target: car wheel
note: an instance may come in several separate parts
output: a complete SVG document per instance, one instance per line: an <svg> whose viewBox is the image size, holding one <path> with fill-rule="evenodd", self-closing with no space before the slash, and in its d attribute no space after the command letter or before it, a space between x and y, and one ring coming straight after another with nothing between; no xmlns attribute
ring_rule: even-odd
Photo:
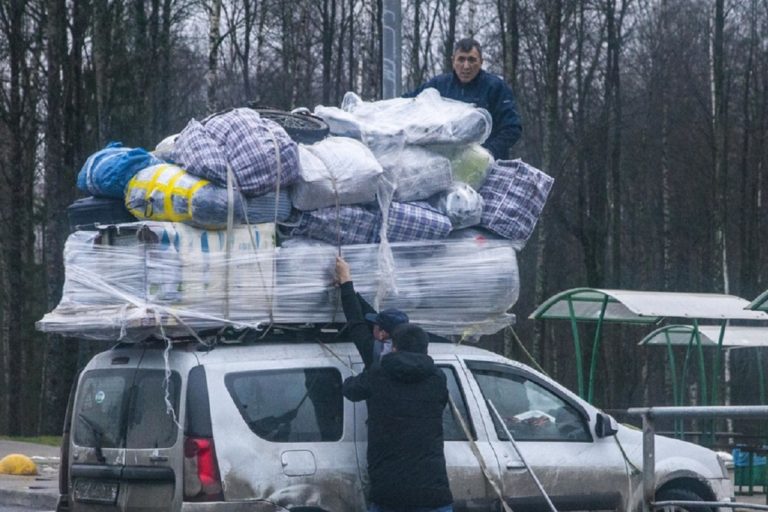
<svg viewBox="0 0 768 512"><path fill-rule="evenodd" d="M697 493L689 489L679 488L669 488L661 491L656 495L656 502L671 501L707 501ZM692 507L688 508L684 506L676 506L678 505L661 508L660 510L667 512L714 512L714 509L709 507Z"/></svg>
<svg viewBox="0 0 768 512"><path fill-rule="evenodd" d="M288 134L295 142L307 144L311 144L319 141L325 138L329 133L329 126L320 118L308 113L292 113L278 110L260 109L255 109L262 117L275 122L285 129Z"/></svg>

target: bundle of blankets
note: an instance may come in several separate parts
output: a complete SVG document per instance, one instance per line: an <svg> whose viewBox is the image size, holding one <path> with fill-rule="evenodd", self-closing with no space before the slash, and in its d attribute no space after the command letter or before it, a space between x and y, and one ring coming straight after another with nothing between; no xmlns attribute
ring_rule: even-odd
<svg viewBox="0 0 768 512"><path fill-rule="evenodd" d="M400 307L431 330L443 334L495 332L511 321L507 310L516 302L519 285L515 253L525 246L542 211L554 180L521 160L495 161L481 145L491 131L491 117L485 110L443 98L431 88L414 98L367 102L348 92L340 107L317 106L313 114L328 123L331 135L311 145L295 142L280 125L250 109L238 108L189 122L181 132L162 141L153 152L111 144L88 158L78 176L78 188L95 196L119 198L139 223L97 227L95 232L74 232L65 249L66 280L61 304L37 324L41 330L101 339L139 339L155 333L159 321L167 332L202 329L224 325L257 326L266 322L316 322L343 321L332 287L332 261L340 246L353 267L357 288L378 306Z"/></svg>

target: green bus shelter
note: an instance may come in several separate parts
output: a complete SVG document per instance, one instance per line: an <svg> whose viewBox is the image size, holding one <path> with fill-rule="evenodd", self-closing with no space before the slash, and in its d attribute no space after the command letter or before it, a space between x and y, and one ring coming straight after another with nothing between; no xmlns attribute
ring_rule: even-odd
<svg viewBox="0 0 768 512"><path fill-rule="evenodd" d="M725 294L665 292L586 288L574 288L559 293L546 300L529 317L533 319L555 319L568 320L571 325L575 351L578 391L580 396L592 403L598 352L602 337L603 323L638 324L654 325L670 318L680 318L691 319L693 323L693 336L699 363L699 374L702 385L702 404L708 403L705 369L699 321L704 320L718 323L717 346L721 347L729 320L768 323L768 314L764 311L749 309L751 303L739 297ZM596 327L592 345L592 353L586 390L581 342L578 330L578 323L595 323ZM719 375L722 355L719 349L713 361L713 375ZM719 400L716 379L713 379L712 402L716 404Z"/></svg>

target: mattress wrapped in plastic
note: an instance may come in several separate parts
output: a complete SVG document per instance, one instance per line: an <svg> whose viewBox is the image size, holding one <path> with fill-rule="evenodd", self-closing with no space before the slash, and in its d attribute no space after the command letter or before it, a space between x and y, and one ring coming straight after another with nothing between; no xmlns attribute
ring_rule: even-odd
<svg viewBox="0 0 768 512"><path fill-rule="evenodd" d="M345 137L330 137L314 144L299 146L300 168L300 178L293 184L291 196L294 206L300 210L313 210L340 204L344 205L373 202L376 196L378 178L383 172L382 167L368 148L358 140Z"/></svg>
<svg viewBox="0 0 768 512"><path fill-rule="evenodd" d="M466 183L456 182L451 188L437 195L430 200L430 204L433 204L436 209L449 218L453 228L457 230L480 224L484 207L484 201L480 194Z"/></svg>
<svg viewBox="0 0 768 512"><path fill-rule="evenodd" d="M67 239L64 252L65 276L62 298L58 306L36 324L40 330L93 339L137 341L151 335L186 336L203 329L218 328L228 325L255 326L268 320L272 307L274 255L274 224L237 226L230 232L201 230L182 223L158 222L137 222L102 228L99 232L76 232Z"/></svg>
<svg viewBox="0 0 768 512"><path fill-rule="evenodd" d="M365 299L380 309L394 307L406 311L412 321L437 334L492 334L514 321L508 311L517 301L519 290L519 277L515 250L508 240L469 237L452 240L395 243L391 245L395 266L396 288L376 303L379 281L379 246L375 244L346 246L341 253L350 265L355 288ZM278 289L275 304L275 317L287 322L312 322L345 321L335 288L328 286L333 281L336 247L311 240L294 239L278 249L277 268Z"/></svg>
<svg viewBox="0 0 768 512"><path fill-rule="evenodd" d="M296 143L291 139L282 127L273 121L261 117L255 110L239 108L210 116L201 122L192 119L173 142L173 160L193 175L205 178L220 186L226 186L228 169L232 170L236 182L240 191L247 196L262 195L293 183L299 176L298 150Z"/></svg>
<svg viewBox="0 0 768 512"><path fill-rule="evenodd" d="M160 164L142 170L131 179L125 192L125 202L128 209L137 219L148 220L182 222L209 229L218 229L226 227L228 214L229 196L227 189L216 185L207 180L191 175L179 167L171 164ZM281 189L279 194L272 192L256 197L246 197L234 190L232 205L234 222L238 224L248 223L253 224L286 220L291 212L291 204L286 189Z"/></svg>
<svg viewBox="0 0 768 512"><path fill-rule="evenodd" d="M475 107L471 104L444 98L434 89L426 89L414 98L397 98L371 102L364 101L355 93L347 92L343 99L341 108L318 106L314 113L325 120L329 125L332 134L354 137L358 135L370 146L370 140L365 140L373 134L377 137L386 137L404 133L406 144L415 145L440 144L467 144L484 142L491 133L492 120L488 111Z"/></svg>
<svg viewBox="0 0 768 512"><path fill-rule="evenodd" d="M493 165L484 185L478 191L485 201L481 224L484 227L523 246L530 236L542 211L554 181L552 177L518 159L507 161L498 161Z"/></svg>
<svg viewBox="0 0 768 512"><path fill-rule="evenodd" d="M37 323L38 329L74 337L107 340L139 341L150 336L179 337L228 326L261 328L265 323L321 323L345 321L332 279L337 249L334 245L298 239L288 240L282 248L273 247L273 225L241 226L231 232L202 230L178 223L141 222L103 228L97 232L76 232L68 239L65 250L65 283L60 304ZM390 244L396 285L382 295L381 288L383 258L379 244L345 245L341 253L349 261L357 290L378 308L397 307L407 311L412 320L439 334L484 334L496 332L513 321L507 310L517 301L519 283L515 249L509 241L477 237Z"/></svg>

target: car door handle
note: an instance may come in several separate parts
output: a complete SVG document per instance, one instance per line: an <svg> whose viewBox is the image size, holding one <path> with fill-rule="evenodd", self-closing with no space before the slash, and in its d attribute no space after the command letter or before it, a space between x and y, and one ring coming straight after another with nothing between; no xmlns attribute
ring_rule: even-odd
<svg viewBox="0 0 768 512"><path fill-rule="evenodd" d="M525 464L521 461L508 461L505 466L507 470L521 469L525 469Z"/></svg>
<svg viewBox="0 0 768 512"><path fill-rule="evenodd" d="M154 456L150 456L149 460L152 462L166 462L169 460L167 456L153 455Z"/></svg>

